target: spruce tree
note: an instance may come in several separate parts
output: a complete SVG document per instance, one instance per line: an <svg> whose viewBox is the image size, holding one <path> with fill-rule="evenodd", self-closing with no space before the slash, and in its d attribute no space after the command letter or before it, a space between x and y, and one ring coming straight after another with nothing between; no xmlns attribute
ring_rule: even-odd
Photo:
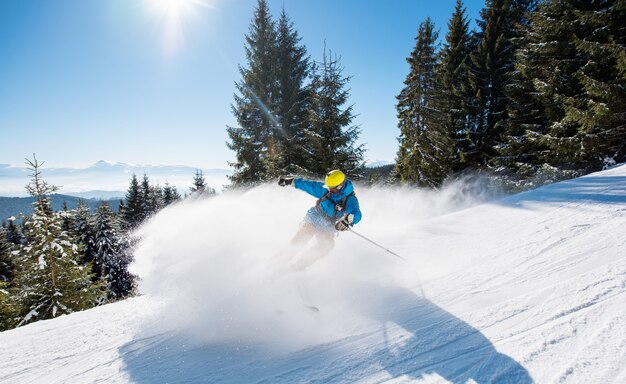
<svg viewBox="0 0 626 384"><path fill-rule="evenodd" d="M127 229L132 230L138 227L143 221L145 217L143 198L141 191L139 182L135 174L133 174L130 183L129 187L125 196L125 201L121 211L124 222Z"/></svg>
<svg viewBox="0 0 626 384"><path fill-rule="evenodd" d="M279 134L280 150L282 151L280 173L286 174L305 173L306 159L304 150L305 140L305 131L307 124L307 103L308 95L305 83L309 74L309 61L305 47L300 44L300 38L284 8L278 21L277 32L277 51L276 56L277 88L275 104L275 110L280 123Z"/></svg>
<svg viewBox="0 0 626 384"><path fill-rule="evenodd" d="M64 210L64 222L62 229L64 228L66 221L71 223L69 232L78 240L78 243L81 248L82 260L83 264L93 263L95 251L94 231L91 214L89 208L84 200L80 199L77 206L76 210L72 211L68 211Z"/></svg>
<svg viewBox="0 0 626 384"><path fill-rule="evenodd" d="M8 218L8 223L6 229L6 240L15 245L19 245L23 243L25 239L22 231L19 226L15 224L15 217Z"/></svg>
<svg viewBox="0 0 626 384"><path fill-rule="evenodd" d="M20 308L13 289L10 288L10 284L7 282L0 281L0 332L6 330L14 328L17 324L19 320L19 316Z"/></svg>
<svg viewBox="0 0 626 384"><path fill-rule="evenodd" d="M538 41L538 37L529 27L520 39L521 43L516 53L516 60L514 68L511 74L511 80L506 89L508 98L507 117L503 122L506 131L501 135L502 143L496 148L497 156L493 162L498 168L499 175L516 183L526 179L533 179L542 162L540 159L545 148L529 138L528 132L544 132L549 123L543 104L533 81L535 74L543 67L545 58L533 54L534 46Z"/></svg>
<svg viewBox="0 0 626 384"><path fill-rule="evenodd" d="M276 131L280 124L272 108L276 93L276 26L270 14L266 0L259 0L248 33L245 37L245 51L247 67L239 66L241 79L236 85L237 92L234 96L235 101L231 108L239 127L227 127L227 132L230 139L228 147L236 153L236 161L230 164L234 169L234 174L228 177L234 185L241 185L258 183L266 180L278 174L281 152L280 146Z"/></svg>
<svg viewBox="0 0 626 384"><path fill-rule="evenodd" d="M150 216L154 213L155 209L153 202L152 189L148 176L144 173L140 186L140 193L141 197L142 209L144 216L144 220Z"/></svg>
<svg viewBox="0 0 626 384"><path fill-rule="evenodd" d="M15 257L12 253L14 245L6 240L7 233L3 226L0 230L0 331L14 328L17 322L19 311L19 306L16 300L16 293L13 284L15 276Z"/></svg>
<svg viewBox="0 0 626 384"><path fill-rule="evenodd" d="M158 185L154 186L150 184L148 178L144 174L144 180L142 183L142 194L144 197L144 211L146 214L146 218L147 218L157 213L164 206L163 199L163 193L162 188Z"/></svg>
<svg viewBox="0 0 626 384"><path fill-rule="evenodd" d="M215 195L216 193L214 188L208 186L201 170L197 169L193 180L192 187L190 187L191 196L194 196L195 198L202 197L210 197Z"/></svg>
<svg viewBox="0 0 626 384"><path fill-rule="evenodd" d="M201 193L205 191L207 187L206 181L201 170L197 169L192 182L192 187L190 187L191 194L192 193L200 192Z"/></svg>
<svg viewBox="0 0 626 384"><path fill-rule="evenodd" d="M96 248L95 261L100 277L107 282L109 297L111 299L118 299L127 296L132 292L134 284L134 276L127 271L131 260L122 240L121 234L113 212L107 203L103 202L97 210L94 217L95 239Z"/></svg>
<svg viewBox="0 0 626 384"><path fill-rule="evenodd" d="M64 218L62 229L69 232L73 229L72 216L73 215L69 214L67 214L65 220ZM64 200L62 208L62 210L67 213L71 212L68 206L67 201ZM78 202L82 201L82 199Z"/></svg>
<svg viewBox="0 0 626 384"><path fill-rule="evenodd" d="M572 140L576 148L576 161L590 164L592 171L604 165L610 165L626 160L626 9L626 1L596 1L586 7L577 6L578 25L584 26L589 32L584 36L575 35L574 40L575 48L579 55L585 58L585 63L575 72L584 93L565 98L565 113L563 124L573 123L577 126L577 138Z"/></svg>
<svg viewBox="0 0 626 384"><path fill-rule="evenodd" d="M476 36L477 44L471 55L471 64L472 73L471 80L475 98L472 106L474 119L471 135L472 149L469 154L471 163L481 166L489 166L497 154L496 149L502 143L501 136L505 130L505 123L508 117L509 100L506 89L511 80L514 69L514 60L520 37L524 28L528 23L527 19L530 12L535 7L536 0L487 0L478 22L480 29Z"/></svg>
<svg viewBox="0 0 626 384"><path fill-rule="evenodd" d="M181 200L181 197L175 186L170 186L168 182L166 182L164 187L163 188L163 202L164 206L167 206L177 201Z"/></svg>
<svg viewBox="0 0 626 384"><path fill-rule="evenodd" d="M400 143L394 174L401 182L410 183L426 186L439 186L452 170L451 161L454 151L454 144L451 138L451 134L445 125L440 123L441 115L436 109L437 104L436 67L436 43L438 36L430 17L419 25L415 47L407 61L410 65L410 71L405 81L405 87L398 97L397 109L401 134L399 139Z"/></svg>
<svg viewBox="0 0 626 384"><path fill-rule="evenodd" d="M345 106L349 99L349 92L346 88L350 78L343 75L343 68L338 57L324 50L323 62L313 64L313 76L310 86L310 104L309 108L306 151L308 158L308 169L311 174L320 177L324 176L329 170L340 169L350 177L362 177L364 145L355 145L361 130L357 126L351 125L354 118L352 105Z"/></svg>
<svg viewBox="0 0 626 384"><path fill-rule="evenodd" d="M5 227L0 227L0 282L9 282L13 280L14 276L15 267L13 257L11 252L13 251L13 246L7 239L7 235Z"/></svg>
<svg viewBox="0 0 626 384"><path fill-rule="evenodd" d="M471 118L472 92L469 82L469 57L471 50L471 36L469 30L469 23L461 0L457 0L454 11L448 25L448 30L443 47L440 53L437 68L436 109L439 116L437 120L442 132L449 132L455 148L450 154L453 158L451 166L453 171L461 171L466 165L466 155L471 149L470 133L471 129Z"/></svg>
<svg viewBox="0 0 626 384"><path fill-rule="evenodd" d="M63 217L68 213L62 212L53 212L47 195L57 189L41 179L40 164L35 158L27 161L32 173L31 182L26 186L29 193L36 198L33 215L26 223L28 243L21 247L19 264L20 268L15 279L16 284L20 291L19 298L24 311L20 316L19 326L38 320L51 318L92 307L102 299L102 284L92 282L91 267L81 265L78 247L67 231L62 230Z"/></svg>
<svg viewBox="0 0 626 384"><path fill-rule="evenodd" d="M526 125L523 140L511 140L517 167L524 176L531 176L540 167L554 168L561 173L566 171L583 172L600 169L602 165L625 159L626 126L625 121L626 106L625 79L623 67L625 53L624 22L624 2L580 0L576 2L554 0L543 2L532 16L527 48L520 57L518 66L527 84L530 84L530 105L538 105L537 123ZM520 153L532 154L523 157Z"/></svg>

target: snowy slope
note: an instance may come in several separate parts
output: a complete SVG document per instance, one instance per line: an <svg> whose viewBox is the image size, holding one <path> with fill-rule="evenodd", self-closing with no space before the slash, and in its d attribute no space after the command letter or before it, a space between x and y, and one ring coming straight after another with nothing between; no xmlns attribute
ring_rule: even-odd
<svg viewBox="0 0 626 384"><path fill-rule="evenodd" d="M437 194L397 189L358 189L365 220L354 229L409 259L406 263L348 233L340 236L332 253L301 274L282 271L284 248L313 199L298 191L265 186L241 195L225 194L210 200L181 204L165 210L140 230L144 240L137 252L136 272L142 276L142 297L0 333L0 382L5 383L349 383L559 383L626 383L626 165L499 200L475 205L464 193L467 186L455 185ZM299 290L321 310L319 314L304 308Z"/></svg>

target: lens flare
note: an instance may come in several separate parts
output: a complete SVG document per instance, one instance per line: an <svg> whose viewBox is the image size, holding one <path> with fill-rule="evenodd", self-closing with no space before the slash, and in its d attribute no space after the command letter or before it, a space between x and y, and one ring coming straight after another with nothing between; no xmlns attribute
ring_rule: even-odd
<svg viewBox="0 0 626 384"><path fill-rule="evenodd" d="M163 29L163 50L168 55L173 55L179 52L184 46L185 36L183 25L186 20L197 12L199 8L212 8L207 0L146 0L148 6L157 18Z"/></svg>

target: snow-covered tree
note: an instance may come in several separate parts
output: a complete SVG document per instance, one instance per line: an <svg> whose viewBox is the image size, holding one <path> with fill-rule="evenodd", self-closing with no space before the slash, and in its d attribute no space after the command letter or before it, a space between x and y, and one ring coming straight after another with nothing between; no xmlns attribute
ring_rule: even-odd
<svg viewBox="0 0 626 384"><path fill-rule="evenodd" d="M19 290L19 300L24 311L20 316L19 326L38 320L51 318L92 307L102 300L104 291L101 283L92 279L91 266L82 264L78 245L68 232L62 230L63 219L67 212L53 212L47 195L57 189L41 179L40 163L34 158L26 161L33 173L31 181L27 186L27 190L36 200L33 205L34 211L32 216L26 223L27 237L30 241L21 247L18 261L19 269L16 274L15 283Z"/></svg>
<svg viewBox="0 0 626 384"><path fill-rule="evenodd" d="M117 223L115 216L108 203L103 202L97 210L95 214L94 222L96 251L94 260L100 277L106 280L108 286L109 298L115 299L127 296L133 291L134 283L134 277L128 270L128 266L132 260L128 251L126 244L123 240L123 236Z"/></svg>
<svg viewBox="0 0 626 384"><path fill-rule="evenodd" d="M84 200L80 199L76 209L72 211L68 210L63 210L64 216L62 228L64 231L67 224L65 223L70 223L70 233L78 240L78 244L81 248L79 252L83 255L82 260L83 264L91 263L94 259L95 250L94 235L94 229L92 225L92 216L88 207Z"/></svg>

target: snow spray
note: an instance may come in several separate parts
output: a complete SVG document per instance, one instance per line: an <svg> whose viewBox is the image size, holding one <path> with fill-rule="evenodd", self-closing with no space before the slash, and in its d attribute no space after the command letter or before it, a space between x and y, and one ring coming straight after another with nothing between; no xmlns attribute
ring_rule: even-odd
<svg viewBox="0 0 626 384"><path fill-rule="evenodd" d="M266 185L245 192L229 191L212 198L177 203L161 211L136 232L140 239L131 270L140 277L140 291L163 304L160 324L172 330L188 333L201 343L238 342L292 348L299 348L347 336L376 320L376 312L385 309L372 306L368 299L376 295L375 286L401 287L419 292L413 271L428 266L429 276L434 277L452 267L440 258L434 263L430 250L421 248L419 239L429 234L422 226L425 220L470 206L480 200L466 193L468 185L452 185L440 191L429 191L392 187L355 187L364 218L356 227L364 233L376 234L376 239L392 246L406 258L407 263L394 258L349 233L339 233L335 239L335 247L329 254L302 272L285 271L285 260L276 256L284 252L308 209L315 204L315 198L297 189ZM306 290L307 299L320 309L320 313L311 313L302 302L301 289Z"/></svg>

